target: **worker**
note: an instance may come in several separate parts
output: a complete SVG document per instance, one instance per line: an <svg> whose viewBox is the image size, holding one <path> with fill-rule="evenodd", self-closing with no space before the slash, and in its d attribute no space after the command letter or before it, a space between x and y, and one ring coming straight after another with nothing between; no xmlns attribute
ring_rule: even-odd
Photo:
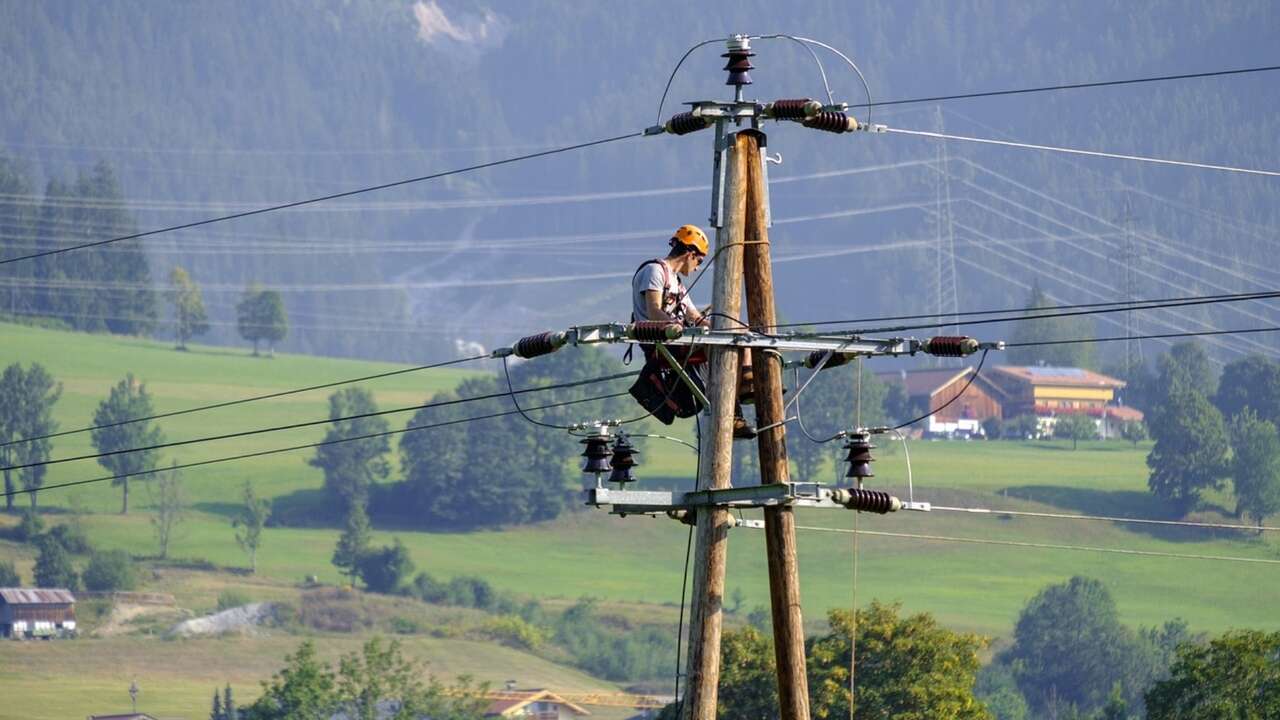
<svg viewBox="0 0 1280 720"><path fill-rule="evenodd" d="M676 229L669 241L670 250L665 257L648 260L640 265L632 279L632 321L670 321L688 327L709 325L708 308L700 310L691 299L681 280L697 269L706 259L709 249L707 235L695 225L684 225ZM701 410L701 404L665 360L657 354L653 345L641 343L646 362L631 394L666 425L676 417L689 417ZM701 369L707 360L704 352L684 346L669 347L672 355L698 387L705 392ZM740 402L735 404L734 438L747 439L755 437L755 432L742 415ZM739 394L750 394L750 351L745 351Z"/></svg>

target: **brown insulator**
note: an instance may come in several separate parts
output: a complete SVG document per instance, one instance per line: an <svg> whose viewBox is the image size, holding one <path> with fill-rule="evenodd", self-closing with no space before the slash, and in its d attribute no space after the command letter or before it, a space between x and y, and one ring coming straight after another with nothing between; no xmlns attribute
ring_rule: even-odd
<svg viewBox="0 0 1280 720"><path fill-rule="evenodd" d="M803 124L809 128L836 133L842 133L856 131L859 127L857 121L846 113L837 111L822 111L804 120Z"/></svg>
<svg viewBox="0 0 1280 720"><path fill-rule="evenodd" d="M902 502L887 492L854 488L836 490L833 494L833 499L842 504L847 508L853 510L883 514L899 510Z"/></svg>
<svg viewBox="0 0 1280 720"><path fill-rule="evenodd" d="M826 369L840 366L846 364L854 356L837 352L831 354L831 356L821 368ZM811 369L816 368L822 363L823 358L827 356L828 351L818 350L810 353L806 358L804 362L805 367Z"/></svg>
<svg viewBox="0 0 1280 720"><path fill-rule="evenodd" d="M783 99L775 101L766 106L766 113L779 120L803 120L820 112L822 104L808 98L800 99Z"/></svg>
<svg viewBox="0 0 1280 720"><path fill-rule="evenodd" d="M928 340L924 348L925 352L936 356L947 357L962 357L975 353L979 345L976 339L964 336L937 336Z"/></svg>
<svg viewBox="0 0 1280 720"><path fill-rule="evenodd" d="M631 329L631 334L634 339L640 342L647 343L665 342L679 337L683 331L682 325L668 321L639 321L632 324Z"/></svg>
<svg viewBox="0 0 1280 720"><path fill-rule="evenodd" d="M676 135L682 135L694 132L708 127L713 123L709 119L696 115L692 112L685 112L674 115L670 118L665 125L666 132Z"/></svg>
<svg viewBox="0 0 1280 720"><path fill-rule="evenodd" d="M586 458L583 469L583 473L602 473L611 471L610 460L609 437L605 434L588 436L579 442L587 446L581 456Z"/></svg>
<svg viewBox="0 0 1280 720"><path fill-rule="evenodd" d="M565 340L562 334L550 331L522 338L514 344L513 353L518 357L527 359L552 353L564 344Z"/></svg>
<svg viewBox="0 0 1280 720"><path fill-rule="evenodd" d="M865 478L874 477L870 464L874 461L871 451L875 446L870 442L868 433L863 432L851 433L844 447L848 452L846 460L849 464L849 468L844 477L857 478L859 482Z"/></svg>

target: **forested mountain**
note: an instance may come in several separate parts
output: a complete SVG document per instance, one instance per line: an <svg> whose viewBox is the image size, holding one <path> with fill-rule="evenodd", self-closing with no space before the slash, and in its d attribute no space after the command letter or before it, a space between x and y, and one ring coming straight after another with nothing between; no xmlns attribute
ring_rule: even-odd
<svg viewBox="0 0 1280 720"><path fill-rule="evenodd" d="M733 32L792 33L827 41L857 61L876 100L1274 64L1278 9L1272 2L1034 2L700 3L398 1L162 3L124 1L0 3L0 152L16 163L27 183L3 189L0 258L36 249L39 233L17 216L103 163L117 179L129 221L146 229L427 174L563 144L634 132L653 124L662 87L679 57L694 43ZM176 264L202 287L215 341L235 342L235 303L251 282L280 291L291 321L281 349L414 360L450 357L461 343L501 344L546 327L626 318L628 279L637 263L660 252L671 227L707 218L711 139L705 134L645 138L144 239L149 275L116 279L159 289ZM770 166L780 313L794 321L936 311L939 237L953 238L960 310L1019 306L1037 282L1054 303L1231 292L1276 286L1272 255L1280 191L1276 178L951 142L897 135L828 136L789 126L766 128L784 164ZM1279 167L1280 102L1275 73L880 108L871 119L896 127L1268 169ZM760 40L750 95L763 99L824 93L814 60L794 42ZM1140 314L1138 330L1151 332L1274 325L1275 312L1253 303ZM719 45L694 51L674 81L663 115L690 99L727 97ZM838 57L822 54L836 99L864 103L863 86ZM1221 361L1278 347L1271 338L1212 339L1209 347ZM99 328L110 312L85 304L75 327ZM1118 317L1097 323L1102 336L1124 332ZM159 303L160 333L170 310Z"/></svg>

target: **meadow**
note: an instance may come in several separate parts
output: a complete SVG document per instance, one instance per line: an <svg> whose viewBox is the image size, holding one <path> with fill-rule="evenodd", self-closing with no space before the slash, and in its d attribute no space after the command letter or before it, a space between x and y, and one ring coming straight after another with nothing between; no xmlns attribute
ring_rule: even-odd
<svg viewBox="0 0 1280 720"><path fill-rule="evenodd" d="M928 611L954 629L978 632L1005 643L1023 604L1044 586L1079 574L1101 579L1112 592L1124 623L1150 626L1181 617L1196 631L1217 633L1232 627L1279 629L1280 566L1246 560L1280 561L1280 539L1255 533L940 511L875 515L801 509L799 555L806 623L818 631L828 610L879 599L900 602L907 611ZM666 518L614 517L600 510L579 508L549 523L470 532L433 532L404 528L377 528L375 542L404 541L417 567L439 578L479 576L505 591L557 605L590 595L618 614L673 624L681 597L687 528ZM879 437L871 486L940 506L1160 518L1165 512L1146 490L1145 445L1089 441L1073 451L1069 442L909 442L911 489L906 452L900 443ZM165 342L79 334L0 324L0 364L37 361L45 365L65 387L55 414L63 430L84 427L112 384L131 371L148 386L159 412L399 369L389 364L283 355L254 359L245 349L199 347L177 353ZM190 510L169 553L176 559L211 563L212 570L154 574L149 588L173 593L182 607L205 613L227 587L243 587L255 599L290 598L307 575L335 585L342 581L329 559L339 530L329 527L268 527L254 578L240 573L248 559L236 544L229 521L247 480L266 498L302 497L321 488L322 476L301 451L181 471ZM0 644L0 665L25 669L0 684L0 696L41 677L40 701L83 716L88 697L99 697L137 666L203 709L212 686L230 680L247 700L298 639L281 637L162 642L134 635L63 643ZM129 515L120 515L120 490L105 482L39 493L39 503L59 523L74 503L95 544L149 558L156 554L145 483L136 482ZM609 687L544 660L473 640L413 638L412 648L444 674L471 672L489 681L532 678L534 666L553 686ZM159 421L169 440L327 417L327 389ZM743 527L731 531L727 585L735 623L768 599L763 531ZM413 406L488 366L480 364L410 373L367 383L382 408ZM319 440L326 428L321 426L165 450L165 461L187 462ZM694 453L675 443L641 439L640 486L686 480L693 473ZM90 461L56 465L49 472L48 484L99 477L104 470ZM855 589L853 534L854 522L862 530L1023 544L1004 545L871 535L859 535ZM1216 492L1206 508L1189 519L1228 523L1232 497ZM92 452L87 433L55 439L55 458ZM24 578L30 578L30 547L0 541L0 558L15 559ZM348 636L325 636L326 652L334 654L359 642ZM1143 555L1042 547L1048 544L1156 553ZM837 476L834 463L812 479L829 482ZM389 418L393 429L409 419L407 413Z"/></svg>

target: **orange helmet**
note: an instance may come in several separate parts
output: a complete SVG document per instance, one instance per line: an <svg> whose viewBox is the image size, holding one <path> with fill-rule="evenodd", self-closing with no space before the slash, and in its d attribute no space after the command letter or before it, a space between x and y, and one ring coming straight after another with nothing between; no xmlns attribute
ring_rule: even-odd
<svg viewBox="0 0 1280 720"><path fill-rule="evenodd" d="M671 241L693 248L704 256L708 254L709 250L709 243L706 234L698 227L694 225L683 225L675 231Z"/></svg>

